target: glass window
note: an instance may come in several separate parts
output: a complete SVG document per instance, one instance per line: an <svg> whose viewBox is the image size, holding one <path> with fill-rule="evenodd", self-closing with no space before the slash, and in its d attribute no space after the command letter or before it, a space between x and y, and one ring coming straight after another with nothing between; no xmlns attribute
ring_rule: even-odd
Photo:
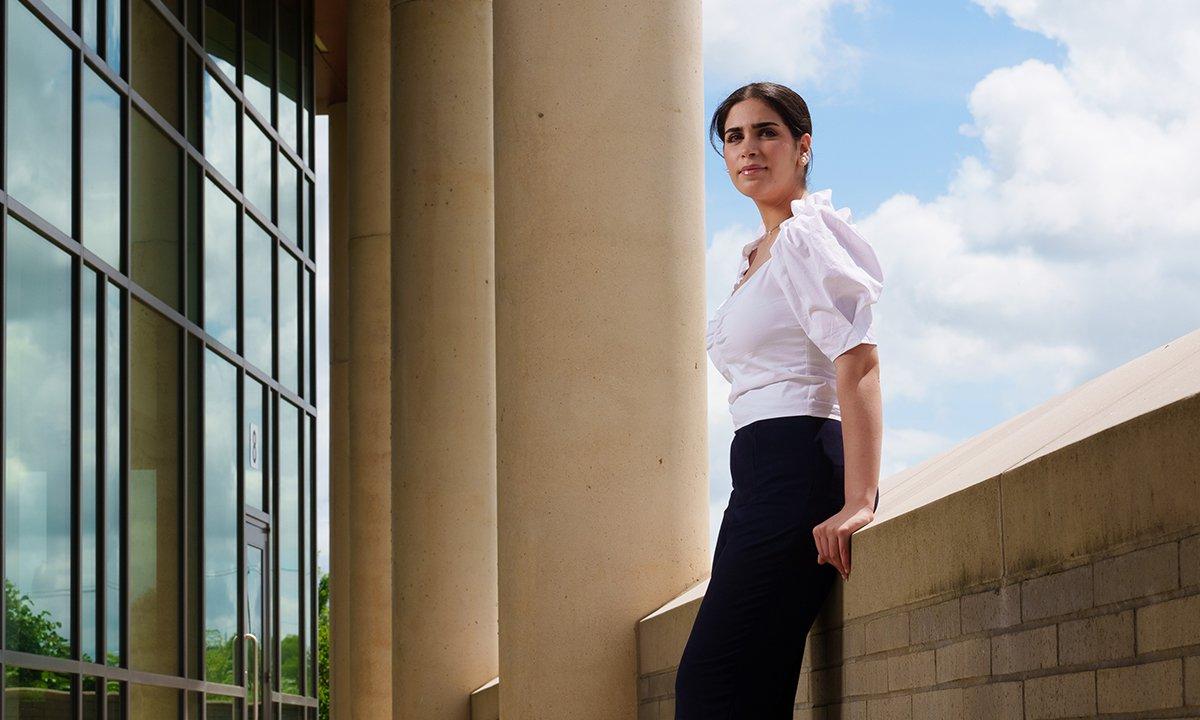
<svg viewBox="0 0 1200 720"><path fill-rule="evenodd" d="M204 328L216 339L230 349L237 351L237 314L236 234L237 208L235 202L210 179L205 178L204 239Z"/></svg>
<svg viewBox="0 0 1200 720"><path fill-rule="evenodd" d="M201 198L205 189L205 174L201 165L189 156L186 160L187 168L186 195L186 223L185 232L187 279L186 316L194 323L201 325L200 309L203 286L201 271L201 249L203 245L201 234Z"/></svg>
<svg viewBox="0 0 1200 720"><path fill-rule="evenodd" d="M235 101L210 72L204 72L204 156L231 183L236 183L236 144L237 106Z"/></svg>
<svg viewBox="0 0 1200 720"><path fill-rule="evenodd" d="M4 705L7 718L19 720L26 718L69 718L74 717L72 710L72 679L70 675L17 667L9 665L5 669L5 692Z"/></svg>
<svg viewBox="0 0 1200 720"><path fill-rule="evenodd" d="M212 694L208 694L205 699L205 711L204 720L238 720L242 717L240 699L235 697Z"/></svg>
<svg viewBox="0 0 1200 720"><path fill-rule="evenodd" d="M5 401L4 447L6 475L4 487L5 543L6 649L62 657L70 656L71 622L71 451L72 430L71 261L68 255L8 215L7 264L5 270Z"/></svg>
<svg viewBox="0 0 1200 720"><path fill-rule="evenodd" d="M205 33L204 46L209 56L226 75L230 81L236 82L236 50L238 43L236 21L238 4L237 0L205 0Z"/></svg>
<svg viewBox="0 0 1200 720"><path fill-rule="evenodd" d="M272 218L271 192L272 188L272 148L269 138L256 122L252 120L249 114L243 114L243 192L248 202L252 203L266 218Z"/></svg>
<svg viewBox="0 0 1200 720"><path fill-rule="evenodd" d="M299 261L281 246L278 247L278 299L279 323L278 327L279 349L279 366L278 379L281 384L295 392L299 392L299 361L300 347L298 307L299 293Z"/></svg>
<svg viewBox="0 0 1200 720"><path fill-rule="evenodd" d="M139 301L131 302L131 428L128 520L129 615L138 620L130 624L130 668L171 675L178 674L179 620L179 462L180 328ZM130 704L137 710L135 697Z"/></svg>
<svg viewBox="0 0 1200 720"><path fill-rule="evenodd" d="M243 92L249 101L267 122L271 123L272 31L274 7L272 0L246 0L244 4L245 18L245 54L246 59Z"/></svg>
<svg viewBox="0 0 1200 720"><path fill-rule="evenodd" d="M121 307L122 290L110 282L106 287L106 330L105 347L106 403L105 442L106 446L104 531L105 535L105 603L106 663L113 666L120 666L122 652L120 574L122 563L122 551L120 519L123 513L121 479L121 451L124 432L121 424L122 336L124 318Z"/></svg>
<svg viewBox="0 0 1200 720"><path fill-rule="evenodd" d="M273 376L272 343L274 329L273 316L273 287L271 282L273 265L272 251L276 241L255 221L247 214L243 219L243 273L244 355L247 360L269 376Z"/></svg>
<svg viewBox="0 0 1200 720"><path fill-rule="evenodd" d="M206 681L234 684L234 652L238 629L237 585L238 559L238 531L241 514L237 493L238 424L237 419L237 368L209 349L205 354L204 399L204 473L203 477L204 543Z"/></svg>
<svg viewBox="0 0 1200 720"><path fill-rule="evenodd" d="M205 559L201 549L205 528L201 527L201 518L204 512L201 499L202 469L206 451L201 435L201 425L205 420L205 396L201 378L207 352L202 342L194 335L187 333L186 401L189 411L185 420L187 463L186 487L188 520L185 539L185 550L189 571L184 579L187 598L187 616L184 628L186 646L189 650L184 659L187 678L203 680L202 668L207 648L201 637L206 627L200 614L201 602L208 574L205 570Z"/></svg>
<svg viewBox="0 0 1200 720"><path fill-rule="evenodd" d="M83 98L83 157L82 238L85 245L113 268L121 270L120 212L121 192L121 126L119 95L85 63Z"/></svg>
<svg viewBox="0 0 1200 720"><path fill-rule="evenodd" d="M98 720L102 717L100 708L101 706L102 695L99 689L102 685L102 679L91 676L83 676L83 684L81 696L82 704L82 716L83 720Z"/></svg>
<svg viewBox="0 0 1200 720"><path fill-rule="evenodd" d="M109 0L106 4L106 16L105 20L106 44L104 55L106 62L119 75L123 74L121 31L121 18L122 2L115 0Z"/></svg>
<svg viewBox="0 0 1200 720"><path fill-rule="evenodd" d="M130 225L133 279L175 309L179 309L179 232L181 157L179 148L138 111L132 112L130 172Z"/></svg>
<svg viewBox="0 0 1200 720"><path fill-rule="evenodd" d="M245 503L261 510L265 509L264 498L264 470L269 455L268 433L264 418L265 386L247 373L244 377L244 432L243 436L245 449L244 466Z"/></svg>
<svg viewBox="0 0 1200 720"><path fill-rule="evenodd" d="M129 704L130 720L177 720L180 716L180 691L172 688L130 683Z"/></svg>
<svg viewBox="0 0 1200 720"><path fill-rule="evenodd" d="M132 3L130 24L133 41L131 45L131 83L134 90L143 98L171 125L182 132L180 105L181 99L179 76L179 47L180 39L165 19L148 0L127 0Z"/></svg>
<svg viewBox="0 0 1200 720"><path fill-rule="evenodd" d="M300 148L298 136L297 113L300 97L300 65L298 61L298 51L300 11L298 0L280 0L278 7L280 40L279 45L279 91L278 95L279 111L278 129L282 140L296 150Z"/></svg>
<svg viewBox="0 0 1200 720"><path fill-rule="evenodd" d="M72 192L74 176L72 166L72 52L18 0L7 0L7 60L21 72L7 72L6 80L7 164L6 191L67 235L72 235Z"/></svg>
<svg viewBox="0 0 1200 720"><path fill-rule="evenodd" d="M83 0L82 31L82 40L93 49L98 49L98 44L97 33L99 4L98 0Z"/></svg>
<svg viewBox="0 0 1200 720"><path fill-rule="evenodd" d="M80 523L81 527L80 548L81 578L80 598L82 627L80 640L82 659L93 662L98 660L97 619L98 558L97 523L99 472L97 436L98 432L98 395L102 380L99 376L99 361L98 309L103 301L97 274L85 265L82 270L80 333L80 419L81 441L80 476Z"/></svg>
<svg viewBox="0 0 1200 720"><path fill-rule="evenodd" d="M277 687L281 692L299 694L302 670L300 652L301 630L300 614L301 554L300 542L301 482L300 446L301 410L282 398L279 403L279 496L278 514L279 572L279 678Z"/></svg>
<svg viewBox="0 0 1200 720"><path fill-rule="evenodd" d="M278 158L279 217L277 224L282 235L298 245L300 241L298 230L299 214L298 207L299 169L289 161L284 153L280 152Z"/></svg>
<svg viewBox="0 0 1200 720"><path fill-rule="evenodd" d="M186 67L185 71L187 84L184 103L186 118L187 131L186 136L187 142L197 149L203 148L201 133L204 125L202 121L204 117L206 88L204 78L208 73L204 71L201 59L189 46L185 46ZM192 2L193 7L198 3Z"/></svg>

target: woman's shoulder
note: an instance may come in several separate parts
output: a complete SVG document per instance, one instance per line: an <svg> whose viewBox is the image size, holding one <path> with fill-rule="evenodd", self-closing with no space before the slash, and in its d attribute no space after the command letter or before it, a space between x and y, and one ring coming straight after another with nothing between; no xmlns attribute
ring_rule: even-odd
<svg viewBox="0 0 1200 720"><path fill-rule="evenodd" d="M854 222L850 207L836 208L832 202L832 189L824 189L806 194L791 201L792 216L783 223L773 251L792 261L785 264L806 268L809 273L821 274L851 272L871 284L882 284L883 272L873 247Z"/></svg>

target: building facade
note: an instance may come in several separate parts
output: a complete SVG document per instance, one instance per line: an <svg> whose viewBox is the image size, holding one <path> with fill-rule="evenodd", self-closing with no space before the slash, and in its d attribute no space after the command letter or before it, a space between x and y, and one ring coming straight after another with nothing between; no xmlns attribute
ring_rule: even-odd
<svg viewBox="0 0 1200 720"><path fill-rule="evenodd" d="M0 25L3 48L3 171L0 175L3 342L2 513L4 718L316 718L315 438L316 434L314 191L315 179L312 0L3 0Z"/></svg>

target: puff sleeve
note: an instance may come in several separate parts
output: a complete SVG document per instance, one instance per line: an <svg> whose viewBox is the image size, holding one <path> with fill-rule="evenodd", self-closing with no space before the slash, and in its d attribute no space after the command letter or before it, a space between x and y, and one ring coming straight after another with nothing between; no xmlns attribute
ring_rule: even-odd
<svg viewBox="0 0 1200 720"><path fill-rule="evenodd" d="M853 224L849 208L834 210L830 199L831 191L826 189L792 201L793 217L780 226L782 230L772 248L783 293L796 321L816 346L831 360L861 343L877 344L873 338L872 307L878 300L882 291L883 273L874 250Z"/></svg>

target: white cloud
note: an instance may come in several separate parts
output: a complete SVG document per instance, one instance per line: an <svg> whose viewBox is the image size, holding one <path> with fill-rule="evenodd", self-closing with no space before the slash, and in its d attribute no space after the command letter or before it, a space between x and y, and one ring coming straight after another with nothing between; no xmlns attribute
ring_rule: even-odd
<svg viewBox="0 0 1200 720"><path fill-rule="evenodd" d="M782 2L775 0L711 0L703 3L703 51L706 77L724 84L769 80L797 88L814 84L831 91L854 85L861 57L859 50L842 42L829 33L829 16L837 5L851 5L856 12L865 13L870 10L870 0L810 0Z"/></svg>

